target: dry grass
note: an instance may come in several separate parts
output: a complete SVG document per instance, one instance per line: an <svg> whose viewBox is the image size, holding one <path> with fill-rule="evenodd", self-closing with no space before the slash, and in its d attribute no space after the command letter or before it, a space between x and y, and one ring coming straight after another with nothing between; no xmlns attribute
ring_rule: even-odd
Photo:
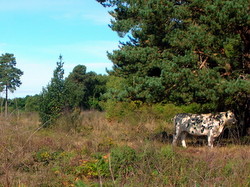
<svg viewBox="0 0 250 187"><path fill-rule="evenodd" d="M167 139L163 137L160 130L164 130L163 123L158 123L151 119L145 122L139 120L137 124L123 122L109 121L105 118L105 114L100 112L90 111L82 113L76 117L71 115L65 116L59 120L55 127L50 129L40 129L38 115L33 113L27 114L21 114L18 119L16 116L9 119L0 118L0 186L72 186L76 185L81 186L106 186L195 186L246 186L250 185L250 149L249 145L229 145L222 147L216 147L212 150L204 146L196 147L191 146L186 149L180 147L172 148ZM96 162L96 157L92 156L98 154L104 155L103 158L107 157L111 160L110 154L112 150L129 145L136 153L136 159L129 168L125 166L126 174L119 170L120 165L116 171L112 161L109 165L90 165ZM119 148L116 157L131 158L126 155L119 154ZM172 124L165 124L168 130ZM100 168L96 174L95 167ZM99 167L107 167L106 170Z"/></svg>

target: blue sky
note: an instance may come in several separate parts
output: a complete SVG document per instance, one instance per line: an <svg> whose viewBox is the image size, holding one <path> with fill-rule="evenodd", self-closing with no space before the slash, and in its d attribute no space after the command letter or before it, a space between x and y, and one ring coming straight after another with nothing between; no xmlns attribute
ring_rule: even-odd
<svg viewBox="0 0 250 187"><path fill-rule="evenodd" d="M52 77L59 55L62 54L64 62L65 76L78 64L82 64L86 66L88 71L94 71L99 74L105 74L107 69L112 69L112 63L108 60L106 52L111 52L118 47L120 39L117 34L108 27L111 18L107 10L94 0L0 0L0 54L11 53L15 55L17 63L17 68L21 69L25 74L21 77L22 84L10 97L22 97L28 95L39 94L42 90L49 82Z"/></svg>

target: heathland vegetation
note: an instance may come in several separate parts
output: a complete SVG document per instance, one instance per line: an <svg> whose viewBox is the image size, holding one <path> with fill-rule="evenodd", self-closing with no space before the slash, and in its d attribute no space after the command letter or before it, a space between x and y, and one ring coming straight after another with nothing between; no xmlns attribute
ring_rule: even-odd
<svg viewBox="0 0 250 187"><path fill-rule="evenodd" d="M225 138L220 137L213 149L206 147L206 139L189 139L189 148L171 147L171 135L173 131L172 124L160 119L161 109L155 107L149 114L145 107L144 112L133 113L124 110L123 118L116 116L116 120L107 119L104 112L92 111L86 111L76 115L72 113L67 115L61 116L51 128L41 128L38 113L22 113L18 116L9 117L8 120L1 118L0 145L0 186L20 186L24 187L33 186L101 186L217 186L250 186L249 172L250 168L250 158L249 139L244 141L232 136ZM169 106L171 110L174 106Z"/></svg>
<svg viewBox="0 0 250 187"><path fill-rule="evenodd" d="M228 0L203 1L199 0L188 1L147 0L96 0L105 7L108 7L113 18L109 27L123 37L128 36L129 41L120 44L120 49L107 54L113 64L113 69L106 75L99 75L94 72L88 72L84 65L77 65L68 76L64 77L64 61L60 55L50 82L39 94L22 98L8 99L8 91L13 91L21 85L20 78L23 72L15 68L16 62L13 54L5 54L0 57L0 91L4 91L6 98L1 98L0 135L0 186L195 186L250 186L250 180L250 125L250 83L249 79L250 67L249 53L250 49L249 8L247 0L232 1ZM226 128L217 140L214 150L206 147L206 140L190 138L188 142L189 148L172 147L173 128L172 119L176 113L214 113L231 109L237 117L237 124Z"/></svg>

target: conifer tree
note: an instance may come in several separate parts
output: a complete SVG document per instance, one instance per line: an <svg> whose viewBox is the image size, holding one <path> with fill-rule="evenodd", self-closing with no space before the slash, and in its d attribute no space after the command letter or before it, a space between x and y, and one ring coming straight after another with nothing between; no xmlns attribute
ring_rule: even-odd
<svg viewBox="0 0 250 187"><path fill-rule="evenodd" d="M65 105L65 98L64 91L65 93L64 78L64 71L63 67L64 63L63 60L62 55L59 56L59 61L57 62L57 66L55 70L54 69L53 77L50 82L46 88L43 88L40 99L40 107L39 112L42 124L46 127L50 126L57 118L61 115Z"/></svg>
<svg viewBox="0 0 250 187"><path fill-rule="evenodd" d="M7 116L8 110L8 91L13 92L17 89L15 88L18 87L21 85L20 77L23 75L23 72L19 69L15 67L16 65L16 60L13 54L6 53L1 56L0 57L0 91L4 91L5 93L5 117Z"/></svg>
<svg viewBox="0 0 250 187"><path fill-rule="evenodd" d="M250 63L250 35L249 22L250 18L248 0L217 0L211 1L191 0L96 0L105 7L110 7L114 9L110 13L113 18L110 25L111 29L117 32L121 37L128 36L129 40L128 42L121 43L120 48L107 55L113 61L113 69L109 74L125 78L127 85L122 91L124 98L134 100L141 100L148 103L161 102L173 102L177 104L183 104L198 103L204 105L207 111L217 111L229 109L234 109L243 127L243 134L249 126L249 105L250 85L249 81Z"/></svg>

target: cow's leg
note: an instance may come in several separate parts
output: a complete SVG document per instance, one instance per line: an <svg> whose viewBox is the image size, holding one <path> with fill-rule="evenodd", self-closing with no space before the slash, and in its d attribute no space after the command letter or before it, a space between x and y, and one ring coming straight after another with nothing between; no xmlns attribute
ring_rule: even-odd
<svg viewBox="0 0 250 187"><path fill-rule="evenodd" d="M186 148L187 147L186 144L185 140L187 133L186 132L182 132L181 136L181 140L182 146Z"/></svg>
<svg viewBox="0 0 250 187"><path fill-rule="evenodd" d="M213 148L213 142L214 138L212 133L209 133L208 136L208 146L212 148Z"/></svg>
<svg viewBox="0 0 250 187"><path fill-rule="evenodd" d="M175 134L173 138L173 143L172 141L173 146L176 146L177 145L177 141L179 137L180 133L180 129L179 126L176 126L176 130Z"/></svg>

